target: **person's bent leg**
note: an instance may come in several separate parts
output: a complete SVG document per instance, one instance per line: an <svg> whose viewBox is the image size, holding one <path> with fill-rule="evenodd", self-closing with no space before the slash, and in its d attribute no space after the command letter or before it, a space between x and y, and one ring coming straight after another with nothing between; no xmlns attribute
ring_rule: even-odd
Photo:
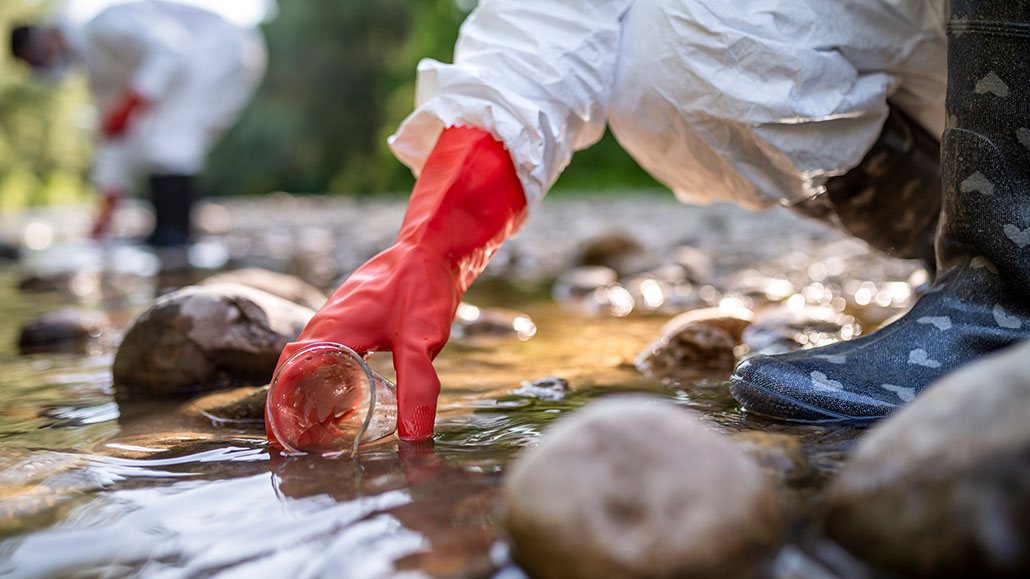
<svg viewBox="0 0 1030 579"><path fill-rule="evenodd" d="M731 379L731 393L749 411L784 418L815 421L871 421L887 415L912 399L942 375L971 360L1030 337L1030 171L1030 65L1030 15L1024 2L952 0L948 60L948 125L942 141L943 207L937 241L938 278L932 288L899 320L866 337L826 347L778 356L757 357L741 362Z"/></svg>
<svg viewBox="0 0 1030 579"><path fill-rule="evenodd" d="M876 170L863 161L880 139L894 150L911 151L907 142L915 127L935 141L943 130L946 48L942 18L932 16L945 0L908 0L886 4L879 0L852 0L844 4L814 0L742 0L734 3L715 0L660 0L635 3L624 17L622 42L609 111L609 126L621 145L654 177L671 188L683 202L705 204L727 200L749 209L797 204L830 188L848 172ZM908 128L885 122L892 107L913 117ZM939 191L933 187L915 191L938 204ZM936 164L937 153L930 152L931 164Z"/></svg>
<svg viewBox="0 0 1030 579"><path fill-rule="evenodd" d="M194 201L196 197L194 176L190 175L150 175L149 182L151 199L154 206L155 224L153 231L146 240L147 244L156 247L171 247L188 245L192 237L191 214Z"/></svg>
<svg viewBox="0 0 1030 579"><path fill-rule="evenodd" d="M940 141L897 107L891 106L890 113L877 140L858 166L843 175L829 178L823 193L789 207L797 213L820 220L863 240L876 249L895 257L920 260L931 269L935 266L934 244L941 204Z"/></svg>
<svg viewBox="0 0 1030 579"><path fill-rule="evenodd" d="M192 239L191 212L197 197L196 175L201 171L210 143L206 127L197 111L200 105L177 92L164 100L152 106L146 118L139 123L141 153L148 174L151 199L155 214L155 228L145 242L156 247L186 246Z"/></svg>
<svg viewBox="0 0 1030 579"><path fill-rule="evenodd" d="M100 196L91 226L90 237L99 240L108 237L114 226L114 214L122 198L129 194L132 188L132 174L138 167L138 159L134 152L132 142L120 139L101 141L98 145L94 156L90 180Z"/></svg>

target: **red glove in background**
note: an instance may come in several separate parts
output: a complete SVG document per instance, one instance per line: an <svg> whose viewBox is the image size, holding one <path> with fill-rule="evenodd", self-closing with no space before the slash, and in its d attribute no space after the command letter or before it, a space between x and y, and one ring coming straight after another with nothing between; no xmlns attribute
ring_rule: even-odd
<svg viewBox="0 0 1030 579"><path fill-rule="evenodd" d="M432 436L440 382L431 362L447 342L459 299L506 238L518 228L526 213L526 199L507 149L487 132L467 127L450 127L442 133L414 187L399 235L394 245L372 258L350 275L309 322L297 340L287 345L279 358L279 367L298 349L317 342L329 341L344 344L358 352L391 351L397 376L399 437L405 441L423 441ZM295 448L328 435L322 424L317 424L287 443ZM266 431L270 442L278 442L266 421ZM276 388L290 397L293 387Z"/></svg>
<svg viewBox="0 0 1030 579"><path fill-rule="evenodd" d="M134 90L130 88L111 107L104 116L101 129L105 135L111 137L122 135L127 129L133 116L143 107L146 105L146 99Z"/></svg>
<svg viewBox="0 0 1030 579"><path fill-rule="evenodd" d="M107 237L110 231L114 213L122 197L121 192L116 190L109 190L101 192L96 216L95 216L91 232L91 239L99 240Z"/></svg>

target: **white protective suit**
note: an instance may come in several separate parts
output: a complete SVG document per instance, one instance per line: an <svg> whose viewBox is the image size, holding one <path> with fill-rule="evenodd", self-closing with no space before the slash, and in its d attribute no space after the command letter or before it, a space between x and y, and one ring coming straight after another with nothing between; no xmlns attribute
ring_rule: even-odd
<svg viewBox="0 0 1030 579"><path fill-rule="evenodd" d="M825 180L857 166L880 133L890 100L936 136L943 132L946 79L946 0L482 0L461 28L453 65L425 59L418 66L416 109L388 141L396 156L418 174L443 127L469 124L489 131L508 146L530 203L542 198L569 162L573 152L598 142L607 122L618 141L644 168L688 203L731 201L751 209L794 203L818 194Z"/></svg>
<svg viewBox="0 0 1030 579"><path fill-rule="evenodd" d="M233 124L263 77L267 58L263 40L257 30L237 28L210 11L170 2L148 0L109 7L81 27L65 23L59 25L75 58L86 66L92 94L101 116L131 87L149 103L131 122L124 136L103 139L94 158L93 182L99 190L128 190L133 177L142 172L153 175L193 175L202 168L206 155L218 137Z"/></svg>

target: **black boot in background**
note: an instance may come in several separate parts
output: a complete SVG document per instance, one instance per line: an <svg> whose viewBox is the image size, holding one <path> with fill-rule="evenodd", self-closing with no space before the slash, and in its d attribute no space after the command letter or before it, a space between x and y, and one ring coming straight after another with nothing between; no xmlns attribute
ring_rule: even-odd
<svg viewBox="0 0 1030 579"><path fill-rule="evenodd" d="M757 357L741 362L731 379L731 394L749 410L771 416L810 421L869 421L884 417L920 394L930 383L965 363L1030 337L1030 0L951 0L952 15L949 27L947 126L942 142L943 208L936 244L938 276L934 284L901 319L868 336L830 346L778 356Z"/></svg>
<svg viewBox="0 0 1030 579"><path fill-rule="evenodd" d="M196 196L194 177L186 175L150 176L149 181L150 192L155 214L155 228L146 240L147 244L154 247L168 247L185 246L190 242L192 230L191 223L191 209Z"/></svg>

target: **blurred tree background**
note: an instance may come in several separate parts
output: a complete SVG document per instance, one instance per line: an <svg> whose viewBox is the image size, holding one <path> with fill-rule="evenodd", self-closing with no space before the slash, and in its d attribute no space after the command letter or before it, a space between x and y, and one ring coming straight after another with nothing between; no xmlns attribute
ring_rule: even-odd
<svg viewBox="0 0 1030 579"><path fill-rule="evenodd" d="M271 192L358 194L408 191L414 181L409 171L391 156L385 140L413 107L416 63L426 56L450 62L459 26L476 0L379 0L375 2L317 2L278 0L278 10L261 26L269 48L269 66L264 82L244 116L212 152L203 180L208 195L253 195ZM63 84L60 90L48 90L5 55L0 64L0 207L42 203L69 197L81 188L89 157L89 111L81 77ZM618 146L609 134L600 144L578 155L555 189L594 191L658 186ZM28 20L49 8L48 3L30 0L0 0L0 22L6 37L12 23Z"/></svg>
<svg viewBox="0 0 1030 579"><path fill-rule="evenodd" d="M9 54L9 30L13 24L28 21L46 13L49 5L11 0L0 0L0 29L5 30L4 55L0 60L0 210L80 200L85 194L84 175L89 163L89 137L85 128L89 123L90 109L84 79L80 76L73 76L60 85L60 90L41 82L30 79L28 71L13 61Z"/></svg>

